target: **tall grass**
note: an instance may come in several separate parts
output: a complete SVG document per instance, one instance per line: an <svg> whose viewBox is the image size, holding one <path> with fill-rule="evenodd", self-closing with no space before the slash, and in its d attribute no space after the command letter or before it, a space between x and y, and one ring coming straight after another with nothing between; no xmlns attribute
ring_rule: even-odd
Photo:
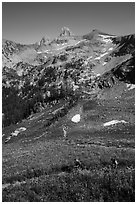
<svg viewBox="0 0 137 204"><path fill-rule="evenodd" d="M27 180L25 184L17 185L13 187L13 186L8 187L3 190L3 201L17 202L24 202L22 201L31 202L43 202L41 201L50 202L94 202L94 201L98 202L102 201L103 202L135 202L135 171L134 167L130 166L130 168L125 167L119 169L115 169L108 167L98 169L88 170L82 170L78 169L69 173L63 172L65 173L59 172L55 173L48 176L44 175L30 180Z"/></svg>

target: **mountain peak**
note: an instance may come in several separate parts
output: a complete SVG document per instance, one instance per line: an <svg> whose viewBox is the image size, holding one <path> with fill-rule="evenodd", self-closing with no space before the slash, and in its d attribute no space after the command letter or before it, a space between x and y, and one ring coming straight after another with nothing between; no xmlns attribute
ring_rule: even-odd
<svg viewBox="0 0 137 204"><path fill-rule="evenodd" d="M93 29L92 32L96 33L100 33L103 32L98 29Z"/></svg>
<svg viewBox="0 0 137 204"><path fill-rule="evenodd" d="M60 36L70 36L72 34L69 28L65 27L64 26L61 30Z"/></svg>
<svg viewBox="0 0 137 204"><path fill-rule="evenodd" d="M50 42L50 39L48 38L46 38L43 36L40 42L40 45L46 44Z"/></svg>

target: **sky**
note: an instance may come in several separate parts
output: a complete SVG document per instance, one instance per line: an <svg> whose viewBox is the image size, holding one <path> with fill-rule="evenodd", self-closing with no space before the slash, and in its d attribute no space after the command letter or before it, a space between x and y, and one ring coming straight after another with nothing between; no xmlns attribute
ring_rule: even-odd
<svg viewBox="0 0 137 204"><path fill-rule="evenodd" d="M68 27L73 33L77 35L81 35L86 34L90 32L94 29L98 29L106 33L118 35L124 35L128 34L135 33L135 2L2 2L2 37L6 39L25 44L34 43L40 41L43 36L53 39L53 38L58 37L62 27Z"/></svg>

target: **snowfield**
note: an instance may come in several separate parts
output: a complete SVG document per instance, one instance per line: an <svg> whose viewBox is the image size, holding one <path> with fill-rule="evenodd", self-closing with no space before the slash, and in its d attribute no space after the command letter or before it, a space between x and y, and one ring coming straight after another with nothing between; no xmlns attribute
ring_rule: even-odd
<svg viewBox="0 0 137 204"><path fill-rule="evenodd" d="M19 133L25 131L27 129L25 127L21 127L17 129L12 133L11 132L11 136L18 136Z"/></svg>
<svg viewBox="0 0 137 204"><path fill-rule="evenodd" d="M108 122L107 122L103 124L104 127L117 124L118 123L128 123L126 121L122 120L118 121L120 120L113 120Z"/></svg>
<svg viewBox="0 0 137 204"><path fill-rule="evenodd" d="M80 114L76 114L76 115L72 117L71 121L75 123L81 122L80 121L81 117Z"/></svg>

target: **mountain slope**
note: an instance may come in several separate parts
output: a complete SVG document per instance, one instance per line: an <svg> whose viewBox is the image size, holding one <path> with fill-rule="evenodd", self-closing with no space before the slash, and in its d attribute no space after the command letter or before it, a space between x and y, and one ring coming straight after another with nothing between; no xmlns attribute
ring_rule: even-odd
<svg viewBox="0 0 137 204"><path fill-rule="evenodd" d="M97 30L93 30L90 34L83 36L77 36L70 34L69 30L65 28L60 35L60 36L55 39L46 41L41 41L39 45L22 45L14 43L13 42L4 40L3 45L3 112L5 115L4 125L17 122L19 117L20 120L29 115L33 112L37 112L41 107L45 108L47 103L52 102L56 103L63 99L73 100L73 96L80 97L85 97L86 92L88 95L97 94L102 87L111 87L115 83L115 79L122 80L129 83L135 83L134 76L135 71L134 67L135 55L134 48L135 36L131 35L119 37L103 33ZM13 108L13 114L7 106L9 96L16 100L22 101L20 106ZM16 118L16 112L20 113Z"/></svg>
<svg viewBox="0 0 137 204"><path fill-rule="evenodd" d="M107 34L98 30L94 30L88 34L81 36L77 36L71 33L67 28L63 28L60 35L54 39L46 39L43 37L41 41L31 45L21 45L4 39L3 44L2 96L3 126L2 136L3 160L3 201L17 202L50 202L69 201L77 202L84 201L89 202L99 201L108 202L115 201L134 202L135 198L135 98L135 35L119 36ZM73 120L78 117L79 120Z"/></svg>

